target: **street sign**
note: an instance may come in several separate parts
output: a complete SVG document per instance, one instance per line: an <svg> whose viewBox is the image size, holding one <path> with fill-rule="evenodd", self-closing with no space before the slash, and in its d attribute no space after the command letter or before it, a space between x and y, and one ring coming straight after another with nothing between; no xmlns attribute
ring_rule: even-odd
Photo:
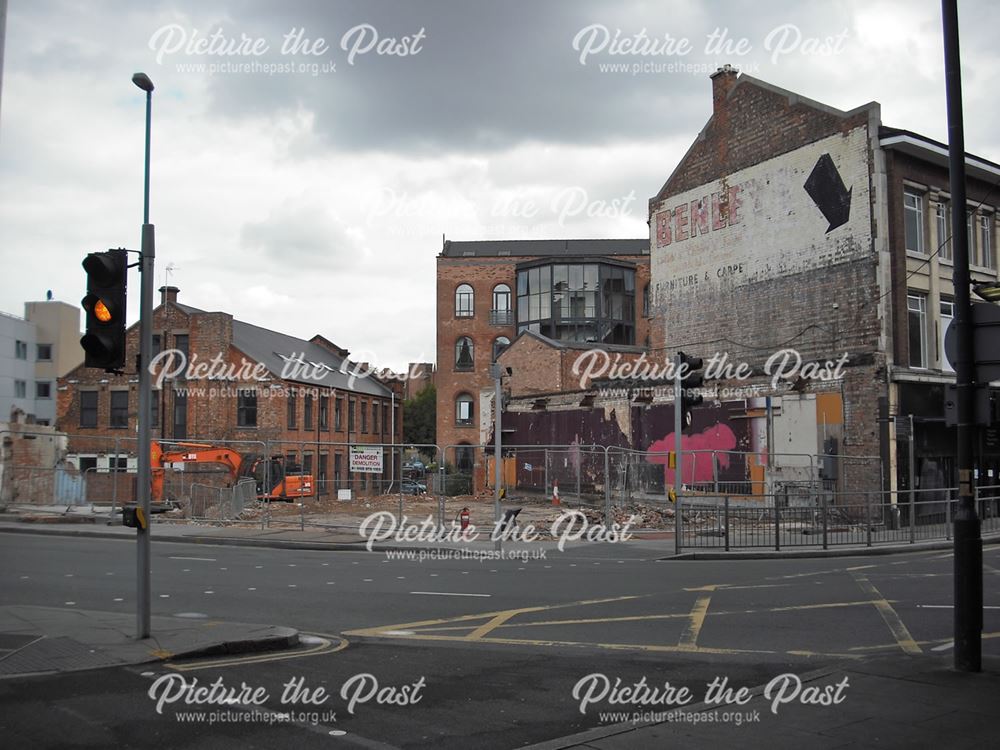
<svg viewBox="0 0 1000 750"><path fill-rule="evenodd" d="M993 394L988 386L978 384L975 389L974 400L974 423L981 426L990 426L994 420L994 403ZM945 384L945 400L944 413L946 426L958 426L957 388L956 384Z"/></svg>
<svg viewBox="0 0 1000 750"><path fill-rule="evenodd" d="M1000 306L987 303L972 303L972 321L974 329L975 381L980 384L1000 380ZM945 354L952 367L957 369L957 331L954 322L948 328L945 335Z"/></svg>

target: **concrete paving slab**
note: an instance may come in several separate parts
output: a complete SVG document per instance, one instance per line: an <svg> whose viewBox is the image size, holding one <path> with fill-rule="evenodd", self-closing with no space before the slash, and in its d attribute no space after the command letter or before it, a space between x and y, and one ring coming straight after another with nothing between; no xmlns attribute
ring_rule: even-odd
<svg viewBox="0 0 1000 750"><path fill-rule="evenodd" d="M0 633L8 638L21 636L21 646L0 653L0 678L29 674L73 671L209 655L249 653L294 648L298 643L298 631L288 627L172 617L155 616L151 618L151 638L137 639L135 617L126 614L75 609L16 605L0 606Z"/></svg>

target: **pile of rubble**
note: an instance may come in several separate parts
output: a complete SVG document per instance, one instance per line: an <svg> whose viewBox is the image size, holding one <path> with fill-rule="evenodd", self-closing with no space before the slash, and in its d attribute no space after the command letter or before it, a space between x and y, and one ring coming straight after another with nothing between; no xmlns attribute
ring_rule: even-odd
<svg viewBox="0 0 1000 750"><path fill-rule="evenodd" d="M622 526L631 521L630 528L659 529L673 529L675 513L673 507L661 507L637 503L632 503L623 507L617 506L612 508L610 523ZM604 510L593 508L575 508L579 512L583 513L589 525L601 525L605 524ZM564 507L560 509L554 509L546 517L544 522L548 529L568 508Z"/></svg>

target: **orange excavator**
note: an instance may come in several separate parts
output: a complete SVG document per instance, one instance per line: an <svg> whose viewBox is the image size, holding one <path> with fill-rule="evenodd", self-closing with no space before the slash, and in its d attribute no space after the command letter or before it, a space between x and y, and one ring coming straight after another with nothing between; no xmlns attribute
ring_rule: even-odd
<svg viewBox="0 0 1000 750"><path fill-rule="evenodd" d="M165 468L170 464L187 463L217 464L228 468L231 484L247 477L255 481L258 500L273 500L290 501L296 498L307 497L314 495L312 475L297 471L298 466L286 465L283 456L266 457L258 455L244 455L230 448L222 448L200 443L174 443L179 449L166 451L154 440L151 445L152 502L159 502L163 500Z"/></svg>

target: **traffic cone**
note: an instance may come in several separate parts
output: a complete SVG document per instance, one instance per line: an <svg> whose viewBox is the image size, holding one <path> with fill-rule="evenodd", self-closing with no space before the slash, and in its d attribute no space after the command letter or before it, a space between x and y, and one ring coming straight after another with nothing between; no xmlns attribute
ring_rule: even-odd
<svg viewBox="0 0 1000 750"><path fill-rule="evenodd" d="M560 505L559 490L558 485L558 481L555 481L553 487L552 505L556 506Z"/></svg>

